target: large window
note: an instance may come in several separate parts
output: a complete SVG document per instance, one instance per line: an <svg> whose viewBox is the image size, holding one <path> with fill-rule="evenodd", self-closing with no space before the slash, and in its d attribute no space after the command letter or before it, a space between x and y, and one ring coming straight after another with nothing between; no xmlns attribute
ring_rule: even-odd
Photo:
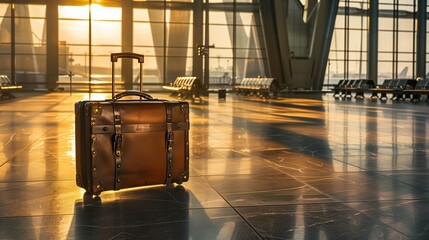
<svg viewBox="0 0 429 240"><path fill-rule="evenodd" d="M258 14L257 6L251 1L228 1L210 1L209 16L209 45L213 44L215 48L210 49L209 55L210 59L209 63L210 79L210 83L215 89L217 85L240 83L244 77L254 77L266 75L265 65L266 59L263 54L264 49L262 39L260 39L261 33L261 27L257 20ZM241 4L246 2L250 4L246 6Z"/></svg>
<svg viewBox="0 0 429 240"><path fill-rule="evenodd" d="M415 12L413 1L401 1L395 0L393 1L380 1L379 8L381 12L379 19L379 42L378 46L379 52L378 78L382 80L386 78L414 78L415 74L415 68L414 64L415 56L415 37L416 27L412 12Z"/></svg>
<svg viewBox="0 0 429 240"><path fill-rule="evenodd" d="M233 53L233 40L234 36L233 21L233 12L218 11L210 10L209 15L209 44L213 44L215 48L210 49L209 55L210 59L209 64L210 79L210 83L214 84L225 83L230 84L233 74L233 66L234 62Z"/></svg>
<svg viewBox="0 0 429 240"><path fill-rule="evenodd" d="M11 23L11 19L10 4L0 3L0 24L1 22L0 29L0 74L5 74L11 77Z"/></svg>
<svg viewBox="0 0 429 240"><path fill-rule="evenodd" d="M59 67L60 80L67 80L69 71L74 74L73 79L75 86L75 90L81 90L88 91L90 86L92 90L98 90L109 89L111 78L110 74L111 72L110 53L121 51L121 8L106 7L96 4L92 4L90 10L88 5L80 6L59 6L59 58L60 62ZM91 73L91 86L89 83ZM91 26L88 19L91 18Z"/></svg>
<svg viewBox="0 0 429 240"><path fill-rule="evenodd" d="M428 74L429 70L429 41L427 40L426 43L426 69L425 67L426 71L426 75ZM426 35L426 39L427 39L429 39L429 31L427 26L429 26L429 19L427 19L426 24L426 30L427 34ZM429 12L429 3L426 8L426 12Z"/></svg>
<svg viewBox="0 0 429 240"><path fill-rule="evenodd" d="M76 85L75 90L88 91L89 61L89 50L88 46L89 42L89 6L59 6L59 43L62 47L59 53L59 58L66 62L59 65L60 81L68 80L68 77L64 75L70 72L74 74L73 80Z"/></svg>
<svg viewBox="0 0 429 240"><path fill-rule="evenodd" d="M367 1L350 1L352 2L341 1L339 5L340 9L336 19L335 28L333 33L327 69L326 71L328 75L325 78L325 84L329 80L329 84L335 84L340 79L356 78L361 79L366 78L367 52L367 24L366 10L368 7Z"/></svg>
<svg viewBox="0 0 429 240"><path fill-rule="evenodd" d="M93 79L106 80L110 82L111 76L111 68L110 53L121 52L121 38L122 34L121 30L122 10L118 7L107 7L96 4L93 4L91 8L91 16L92 20L91 31L91 57L92 68L91 70ZM120 61L115 67L117 67L117 72L120 73Z"/></svg>
<svg viewBox="0 0 429 240"><path fill-rule="evenodd" d="M0 18L1 22L0 39L0 74L6 74L26 88L43 88L46 77L46 39L44 26L45 24L45 15L46 7L43 5L21 4L0 4Z"/></svg>
<svg viewBox="0 0 429 240"><path fill-rule="evenodd" d="M396 0L379 0L378 37L378 83L388 78L415 78L415 72L417 21L414 14L417 10L417 1L413 0L402 1ZM327 75L325 79L325 84L329 78L330 84L334 84L340 79L354 79L367 77L367 64L368 20L367 14L369 6L368 1L356 0L340 0L339 11L336 20L334 33L332 40L329 58L330 63L326 71Z"/></svg>
<svg viewBox="0 0 429 240"><path fill-rule="evenodd" d="M163 5L162 9L140 8L134 9L134 34L133 43L135 51L145 55L145 71L144 82L148 84L164 84L173 82L177 76L188 76L192 75L192 36L193 31L192 24L192 11L189 9L178 8L174 5L171 6Z"/></svg>
<svg viewBox="0 0 429 240"><path fill-rule="evenodd" d="M166 84L174 81L177 76L188 76L192 75L192 52L193 46L192 42L193 38L192 31L193 33L192 22L192 13L190 10L174 9L168 9L166 12L167 20L166 29L168 34L166 48L166 66L165 72L166 78Z"/></svg>
<svg viewBox="0 0 429 240"><path fill-rule="evenodd" d="M56 84L56 67L53 71L46 62L56 61L56 42L48 41L58 30L58 83L67 89L71 75L73 91L109 91L110 76L111 72L110 53L122 51L128 49L145 56L143 85L159 87L174 81L176 77L200 74L199 70L194 69L193 62L204 62L204 58L195 54L196 45L205 43L206 29L209 37L208 42L217 46L211 49L208 58L209 83L213 85L237 83L244 77L264 76L266 61L264 54L261 26L258 20L258 3L253 0L210 0L207 4L190 0L170 1L135 1L129 2L110 0L108 1L92 1L91 8L88 1L76 1L72 2L62 1L58 4L50 1L38 1L39 5L15 4L15 24L12 25L11 4L0 3L0 20L1 24L0 35L0 72L15 76L26 87L30 89L51 87ZM120 60L116 66L116 73L130 74L129 64L122 66ZM198 11L198 18L204 20L194 23L194 10L197 3L204 13ZM134 77L138 72L138 66L134 60L132 70ZM58 24L50 22L46 25L47 9L51 9L48 15L49 21L57 20ZM209 17L207 24L204 17L199 17L209 10ZM12 42L11 26L15 27L15 41ZM56 13L52 13L52 8L58 7L58 20ZM127 15L123 17L124 11L133 14L132 18ZM198 43L194 42L196 38L204 40ZM11 65L14 56L16 67ZM54 51L47 51L48 43L50 47ZM134 84L139 79L133 79ZM52 34L46 36L47 31Z"/></svg>
<svg viewBox="0 0 429 240"><path fill-rule="evenodd" d="M133 14L134 18L133 33L134 31L133 41L134 51L141 54L145 55L144 70L145 68L144 75L145 83L163 83L164 75L164 26L165 28L164 19L164 10L160 9L135 9Z"/></svg>

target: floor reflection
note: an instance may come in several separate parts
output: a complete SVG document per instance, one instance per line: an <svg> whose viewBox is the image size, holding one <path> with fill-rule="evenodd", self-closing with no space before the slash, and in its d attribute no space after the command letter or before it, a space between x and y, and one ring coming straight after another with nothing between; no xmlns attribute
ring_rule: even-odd
<svg viewBox="0 0 429 240"><path fill-rule="evenodd" d="M75 184L74 129L74 102L90 97L84 94L52 93L19 93L16 99L0 102L0 239L429 239L429 176L427 131L429 115L426 103L381 103L368 100L335 100L331 95L292 95L275 100L227 95L226 101L218 101L216 93L204 98L204 103L191 103L190 180L181 186L158 186L103 192L100 197L87 196ZM92 94L91 99L110 99L110 95ZM169 99L169 95L153 93L155 98Z"/></svg>
<svg viewBox="0 0 429 240"><path fill-rule="evenodd" d="M232 210L220 208L216 209L207 209L189 208L190 198L195 198L189 190L182 186L162 187L145 188L134 190L126 190L114 196L114 199L102 199L84 194L83 200L75 202L74 227L68 237L74 239L116 239L154 239L179 239L215 239L219 237L227 239L241 237L255 238L255 235L247 224Z"/></svg>

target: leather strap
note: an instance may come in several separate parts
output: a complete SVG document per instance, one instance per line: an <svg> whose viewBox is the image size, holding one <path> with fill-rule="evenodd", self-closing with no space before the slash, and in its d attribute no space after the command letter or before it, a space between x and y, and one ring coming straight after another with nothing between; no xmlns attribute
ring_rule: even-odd
<svg viewBox="0 0 429 240"><path fill-rule="evenodd" d="M167 127L165 123L160 123L158 124L121 124L121 126L122 134L127 133L134 133L155 132L163 132L167 131ZM94 125L92 128L92 133L95 134L114 134L115 130L114 125ZM173 123L173 130L188 130L189 128L189 122L182 122L178 123Z"/></svg>
<svg viewBox="0 0 429 240"><path fill-rule="evenodd" d="M181 180L186 181L188 181L189 171L189 130L189 105L182 103L181 106L181 111L184 115L187 127L184 132L185 134L185 166L183 175Z"/></svg>
<svg viewBox="0 0 429 240"><path fill-rule="evenodd" d="M174 157L173 154L173 142L174 140L173 123L172 108L170 104L166 102L165 103L167 116L166 117L166 126L167 124L166 133L166 164L167 168L166 177L166 183L168 186L171 182L172 176L172 165Z"/></svg>
<svg viewBox="0 0 429 240"><path fill-rule="evenodd" d="M114 186L114 190L119 190L121 187L120 171L122 158L122 148L123 144L122 127L120 112L118 107L113 103L112 106L113 106L114 120L114 135L113 150L113 154L115 158L115 173Z"/></svg>

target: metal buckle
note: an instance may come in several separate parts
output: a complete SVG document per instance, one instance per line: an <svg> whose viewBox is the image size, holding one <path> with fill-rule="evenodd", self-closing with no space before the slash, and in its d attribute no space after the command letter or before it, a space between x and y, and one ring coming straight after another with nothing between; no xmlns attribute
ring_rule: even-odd
<svg viewBox="0 0 429 240"><path fill-rule="evenodd" d="M167 123L167 138L168 142L167 149L170 153L173 149L173 142L174 138L173 129L173 124L171 123Z"/></svg>
<svg viewBox="0 0 429 240"><path fill-rule="evenodd" d="M122 134L116 134L114 137L114 154L119 157L120 156L121 156L122 139Z"/></svg>

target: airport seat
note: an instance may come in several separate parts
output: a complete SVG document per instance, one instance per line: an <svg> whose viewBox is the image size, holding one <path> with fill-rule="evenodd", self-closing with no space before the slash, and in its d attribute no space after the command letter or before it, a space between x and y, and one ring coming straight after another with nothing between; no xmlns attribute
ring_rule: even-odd
<svg viewBox="0 0 429 240"><path fill-rule="evenodd" d="M385 79L382 85L375 88L369 89L372 93L371 99L380 99L381 101L385 101L389 98L387 98L387 94L392 94L392 95L391 99L395 101L402 101L405 99L404 96L404 90L409 90L414 89L417 83L417 81L413 79ZM378 94L380 94L380 97L378 97Z"/></svg>
<svg viewBox="0 0 429 240"><path fill-rule="evenodd" d="M18 85L11 82L7 75L0 75L0 90L1 94L0 99L8 99L16 97L12 94L12 91L19 89L23 88L22 87L21 85Z"/></svg>
<svg viewBox="0 0 429 240"><path fill-rule="evenodd" d="M407 96L407 94L411 95L411 101L414 102L420 101L422 95L426 95L427 97L426 101L429 101L429 79L420 79L416 81L418 82L417 83L414 88L415 89L408 89L404 90L404 92Z"/></svg>
<svg viewBox="0 0 429 240"><path fill-rule="evenodd" d="M264 98L277 98L278 96L278 85L276 79L272 78L259 77L255 78L244 78L239 85L235 86L234 89L235 89L237 94L240 95L246 96L248 95L252 96L256 96Z"/></svg>
<svg viewBox="0 0 429 240"><path fill-rule="evenodd" d="M201 84L200 80L196 77L177 77L174 82L167 86L163 86L163 89L172 92L171 95L185 100L188 99L194 101L197 99L201 101L200 93L201 91Z"/></svg>

